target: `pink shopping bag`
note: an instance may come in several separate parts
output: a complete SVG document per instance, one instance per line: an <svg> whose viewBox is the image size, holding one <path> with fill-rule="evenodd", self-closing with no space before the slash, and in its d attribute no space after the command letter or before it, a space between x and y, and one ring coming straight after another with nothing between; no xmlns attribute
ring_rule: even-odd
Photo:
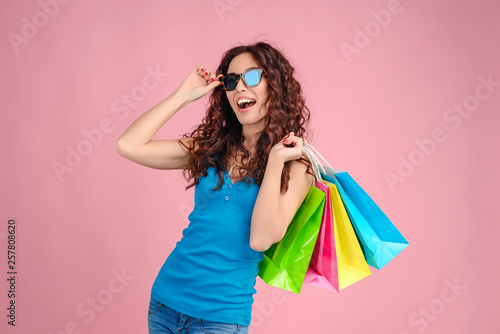
<svg viewBox="0 0 500 334"><path fill-rule="evenodd" d="M331 197L329 187L320 181L316 181L316 186L326 193L325 205L320 230L310 263L305 276L304 283L312 285L332 291L339 291L338 271L335 247L335 240L333 224L333 217Z"/></svg>

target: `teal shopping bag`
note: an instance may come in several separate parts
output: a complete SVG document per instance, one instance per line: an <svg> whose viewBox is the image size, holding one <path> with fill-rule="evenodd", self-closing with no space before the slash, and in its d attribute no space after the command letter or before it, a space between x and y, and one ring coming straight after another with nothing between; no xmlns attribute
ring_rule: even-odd
<svg viewBox="0 0 500 334"><path fill-rule="evenodd" d="M376 269L380 269L388 263L404 249L410 244L407 241L376 203L371 198L347 172L324 167L328 175L322 175L325 179L336 184L338 188L345 206L350 217L366 258L368 264Z"/></svg>
<svg viewBox="0 0 500 334"><path fill-rule="evenodd" d="M406 240L385 214L371 198L347 172L333 169L323 157L309 144L305 143L303 148L311 161L314 161L315 175L321 175L321 178L336 185L353 226L368 264L376 269L380 269L388 263L404 249L410 244ZM318 156L329 166L322 166Z"/></svg>

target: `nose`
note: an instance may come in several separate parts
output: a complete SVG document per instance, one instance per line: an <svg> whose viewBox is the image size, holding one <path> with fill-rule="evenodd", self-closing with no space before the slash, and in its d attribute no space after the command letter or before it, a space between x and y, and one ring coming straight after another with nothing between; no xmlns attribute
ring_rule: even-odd
<svg viewBox="0 0 500 334"><path fill-rule="evenodd" d="M244 82L243 78L240 78L240 79L237 84L236 89L237 92L246 91L247 87L245 83Z"/></svg>

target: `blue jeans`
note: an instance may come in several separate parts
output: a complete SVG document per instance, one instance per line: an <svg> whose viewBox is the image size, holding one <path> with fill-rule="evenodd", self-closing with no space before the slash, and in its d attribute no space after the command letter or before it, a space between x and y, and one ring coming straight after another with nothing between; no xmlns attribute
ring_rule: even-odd
<svg viewBox="0 0 500 334"><path fill-rule="evenodd" d="M210 321L196 318L187 315L170 308L151 297L148 313L148 322L149 334L158 334L162 333L179 334L203 334L248 334L249 327L241 325Z"/></svg>

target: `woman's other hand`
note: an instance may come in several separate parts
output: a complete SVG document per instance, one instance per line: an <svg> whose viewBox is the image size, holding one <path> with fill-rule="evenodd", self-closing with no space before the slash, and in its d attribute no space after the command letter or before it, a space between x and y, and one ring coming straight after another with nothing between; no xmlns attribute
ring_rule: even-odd
<svg viewBox="0 0 500 334"><path fill-rule="evenodd" d="M283 163L287 161L300 159L302 155L302 149L304 140L300 137L295 136L293 131L288 134L282 140L271 148L270 155L274 156L279 158Z"/></svg>

